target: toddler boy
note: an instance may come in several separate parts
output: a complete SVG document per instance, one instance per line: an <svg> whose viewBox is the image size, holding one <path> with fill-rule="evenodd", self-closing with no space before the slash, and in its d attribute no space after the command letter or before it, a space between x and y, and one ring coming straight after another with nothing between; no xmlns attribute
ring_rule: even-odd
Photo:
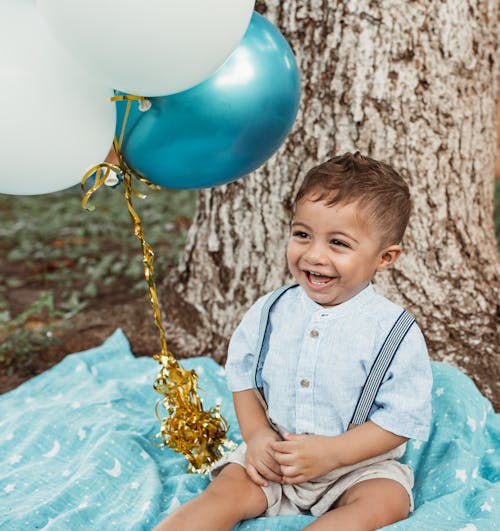
<svg viewBox="0 0 500 531"><path fill-rule="evenodd" d="M395 339L391 333L408 313L376 292L371 283L375 273L389 268L401 255L401 242L410 215L410 193L404 181L390 166L359 154L345 153L310 170L297 194L287 253L288 267L298 285L286 290L269 306L271 293L259 299L245 315L230 340L226 373L244 443L223 457L212 470L213 481L203 493L177 510L160 524L157 529L230 531L237 522L263 515L312 514L318 518L306 529L370 530L380 528L405 518L413 508L412 494L413 478L411 468L398 462L409 438L427 440L430 423L431 370L423 335L411 316L403 336ZM375 362L393 342L395 354L381 374L373 403L369 402L365 420L355 422L364 388L373 367L380 372ZM269 312L264 335L261 321L263 312Z"/></svg>

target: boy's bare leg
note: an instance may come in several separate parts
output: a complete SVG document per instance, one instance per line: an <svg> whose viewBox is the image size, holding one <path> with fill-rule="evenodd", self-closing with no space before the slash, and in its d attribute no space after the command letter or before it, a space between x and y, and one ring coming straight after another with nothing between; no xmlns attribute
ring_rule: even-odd
<svg viewBox="0 0 500 531"><path fill-rule="evenodd" d="M333 509L321 516L306 529L312 531L339 529L343 531L366 531L378 529L404 519L408 516L410 507L408 494L402 485L395 481L388 479L371 479L359 483L355 485L341 496Z"/></svg>
<svg viewBox="0 0 500 531"><path fill-rule="evenodd" d="M267 500L262 489L250 480L244 468L237 464L231 463L224 467L216 479L210 483L206 490L197 497L191 500L172 513L155 527L153 531L201 531L230 531L239 521L256 517L262 514L267 509Z"/></svg>

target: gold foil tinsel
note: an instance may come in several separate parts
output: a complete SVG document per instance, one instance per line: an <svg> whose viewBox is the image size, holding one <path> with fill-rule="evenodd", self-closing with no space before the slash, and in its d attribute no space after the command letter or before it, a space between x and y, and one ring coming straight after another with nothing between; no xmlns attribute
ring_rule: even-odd
<svg viewBox="0 0 500 531"><path fill-rule="evenodd" d="M184 455L189 462L189 470L193 472L204 473L220 458L223 452L223 446L234 448L235 444L227 439L228 423L220 412L220 405L205 412L201 400L197 393L198 378L194 370L184 370L168 349L162 320L155 282L153 276L154 270L153 266L154 254L152 248L145 240L140 219L132 204L132 196L145 197L132 187L132 177L136 178L154 189L162 188L152 184L129 168L123 159L121 148L126 124L132 101L144 99L138 96L116 96L111 100L127 100L127 106L119 139L114 139L114 146L118 159L118 164L106 162L101 163L88 170L82 178L82 187L90 176L95 173L95 183L85 192L81 205L89 210L88 202L93 193L103 185L111 170L123 176L124 192L128 210L133 223L135 236L140 240L143 254L144 275L147 282L154 320L160 336L161 352L153 357L160 365L159 373L154 382L154 389L163 396L156 404L155 413L160 423L160 432L154 437L162 439L160 445L165 445ZM158 411L161 404L168 414L162 418Z"/></svg>

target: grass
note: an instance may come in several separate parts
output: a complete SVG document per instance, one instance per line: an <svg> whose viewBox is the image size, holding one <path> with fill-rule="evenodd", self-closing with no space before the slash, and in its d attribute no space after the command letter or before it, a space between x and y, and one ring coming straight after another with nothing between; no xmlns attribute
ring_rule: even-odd
<svg viewBox="0 0 500 531"><path fill-rule="evenodd" d="M97 208L91 212L83 210L81 205L82 193L79 186L61 192L38 196L16 196L0 195L2 257L0 255L0 361L10 372L27 365L31 358L57 341L54 331L65 322L76 316L89 306L99 304L106 300L124 300L145 291L145 285L140 242L135 236L121 186L114 189L103 187L93 196L92 202ZM145 238L155 252L155 277L176 264L185 243L186 233L194 214L196 191L151 190L139 182L135 188L148 195L145 199L133 198L134 206L142 221Z"/></svg>
<svg viewBox="0 0 500 531"><path fill-rule="evenodd" d="M11 376L15 371L29 367L35 360L38 354L58 343L59 339L53 333L56 323L55 318L58 313L54 307L53 293L45 292L25 310L12 319L8 319L8 311L4 312L0 319L1 328L0 363L4 365L7 375ZM47 322L40 321L41 316L46 316Z"/></svg>

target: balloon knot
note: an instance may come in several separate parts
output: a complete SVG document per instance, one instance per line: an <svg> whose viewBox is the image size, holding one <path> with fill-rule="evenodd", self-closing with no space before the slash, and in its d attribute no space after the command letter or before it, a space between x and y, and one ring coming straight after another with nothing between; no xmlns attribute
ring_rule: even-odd
<svg viewBox="0 0 500 531"><path fill-rule="evenodd" d="M146 112L151 109L152 105L151 101L149 99L145 98L142 98L138 100L138 105L139 111L144 112Z"/></svg>

